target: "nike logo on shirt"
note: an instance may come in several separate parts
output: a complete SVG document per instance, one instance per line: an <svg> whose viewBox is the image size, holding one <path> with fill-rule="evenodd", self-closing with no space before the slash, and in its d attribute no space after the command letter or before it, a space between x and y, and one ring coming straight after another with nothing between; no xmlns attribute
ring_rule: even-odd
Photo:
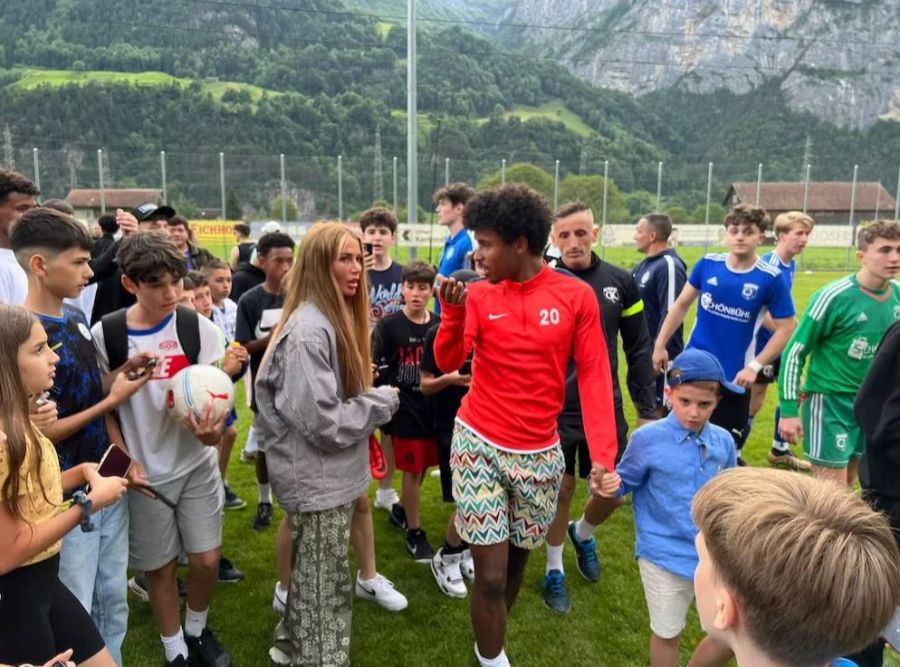
<svg viewBox="0 0 900 667"><path fill-rule="evenodd" d="M488 316L490 321L491 320L495 320L508 316L508 313L495 314L491 313Z"/></svg>

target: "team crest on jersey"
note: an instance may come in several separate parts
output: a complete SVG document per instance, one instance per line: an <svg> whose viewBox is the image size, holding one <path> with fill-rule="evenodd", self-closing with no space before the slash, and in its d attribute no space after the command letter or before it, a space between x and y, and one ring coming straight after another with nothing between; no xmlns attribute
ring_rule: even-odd
<svg viewBox="0 0 900 667"><path fill-rule="evenodd" d="M650 272L648 271L643 274L639 283L643 286L648 282L650 276Z"/></svg>
<svg viewBox="0 0 900 667"><path fill-rule="evenodd" d="M604 298L607 302L614 303L618 303L620 299L618 288L614 286L609 287L603 287L603 294Z"/></svg>
<svg viewBox="0 0 900 667"><path fill-rule="evenodd" d="M83 323L79 321L78 326L79 333L88 341L92 340L92 336L90 331L88 327Z"/></svg>
<svg viewBox="0 0 900 667"><path fill-rule="evenodd" d="M900 319L900 305L895 305L893 308L893 317L895 321Z"/></svg>
<svg viewBox="0 0 900 667"><path fill-rule="evenodd" d="M758 293L759 285L752 283L744 283L741 294L743 298L747 300L751 300L755 298Z"/></svg>
<svg viewBox="0 0 900 667"><path fill-rule="evenodd" d="M835 437L835 444L838 450L842 451L846 450L847 445L849 437L847 433L838 433Z"/></svg>

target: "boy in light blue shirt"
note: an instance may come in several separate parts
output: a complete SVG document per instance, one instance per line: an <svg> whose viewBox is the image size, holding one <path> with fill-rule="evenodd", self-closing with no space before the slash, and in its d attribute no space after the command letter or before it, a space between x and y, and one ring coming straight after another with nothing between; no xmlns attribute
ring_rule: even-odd
<svg viewBox="0 0 900 667"><path fill-rule="evenodd" d="M635 431L616 470L617 476L611 475L604 492L632 493L636 538L635 549L649 612L651 629L650 654L653 667L677 667L679 641L693 597L692 578L698 559L694 541L697 531L691 517L691 502L696 492L720 471L737 465L734 441L726 430L709 422L723 390L742 395L745 389L727 381L722 367L711 353L697 349L688 349L676 357L668 374L666 392L673 409L666 418L646 425Z"/></svg>

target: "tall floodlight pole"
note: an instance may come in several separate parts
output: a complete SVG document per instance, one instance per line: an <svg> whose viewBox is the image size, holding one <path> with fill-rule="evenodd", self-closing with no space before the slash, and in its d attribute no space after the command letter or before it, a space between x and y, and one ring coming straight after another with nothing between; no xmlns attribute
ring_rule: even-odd
<svg viewBox="0 0 900 667"><path fill-rule="evenodd" d="M407 162L407 222L412 225L417 223L418 195L417 119L417 87L416 54L416 0L408 0L408 33L407 66L408 91L407 100L408 131ZM410 258L417 258L416 247L412 246L410 250Z"/></svg>

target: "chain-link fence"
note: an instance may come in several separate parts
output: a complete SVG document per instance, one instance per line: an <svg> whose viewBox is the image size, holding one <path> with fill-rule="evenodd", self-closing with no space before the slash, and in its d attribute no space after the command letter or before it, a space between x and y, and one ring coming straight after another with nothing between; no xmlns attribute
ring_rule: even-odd
<svg viewBox="0 0 900 667"><path fill-rule="evenodd" d="M900 171L896 183L885 183L883 176L861 164L828 169L829 181L818 180L816 164L801 165L793 182L768 180L766 164L650 162L643 164L625 164L582 152L555 160L510 151L509 157L461 160L435 155L421 157L418 164L417 223L435 225L432 193L448 183L463 181L480 187L521 180L544 194L552 207L577 198L591 205L597 223L604 227L600 249L631 244L631 228L644 212L664 212L674 219L678 244L721 248L724 210L739 201L762 205L775 214L784 210L807 210L819 223L803 259L803 269L845 268L850 265L852 240L859 223L878 218L899 218ZM65 198L78 189L97 190L90 203L76 209L86 222L123 202L124 190L149 189L153 198L168 203L192 220L265 220L310 222L326 219L350 220L377 201L396 210L401 224L409 220L406 156L387 156L373 150L366 154L334 156L207 151L86 150L74 143L62 149L15 149L3 156L5 162L37 181L45 198ZM436 235L427 234L427 246L413 244L412 252L433 257ZM833 174L846 174L837 181Z"/></svg>

